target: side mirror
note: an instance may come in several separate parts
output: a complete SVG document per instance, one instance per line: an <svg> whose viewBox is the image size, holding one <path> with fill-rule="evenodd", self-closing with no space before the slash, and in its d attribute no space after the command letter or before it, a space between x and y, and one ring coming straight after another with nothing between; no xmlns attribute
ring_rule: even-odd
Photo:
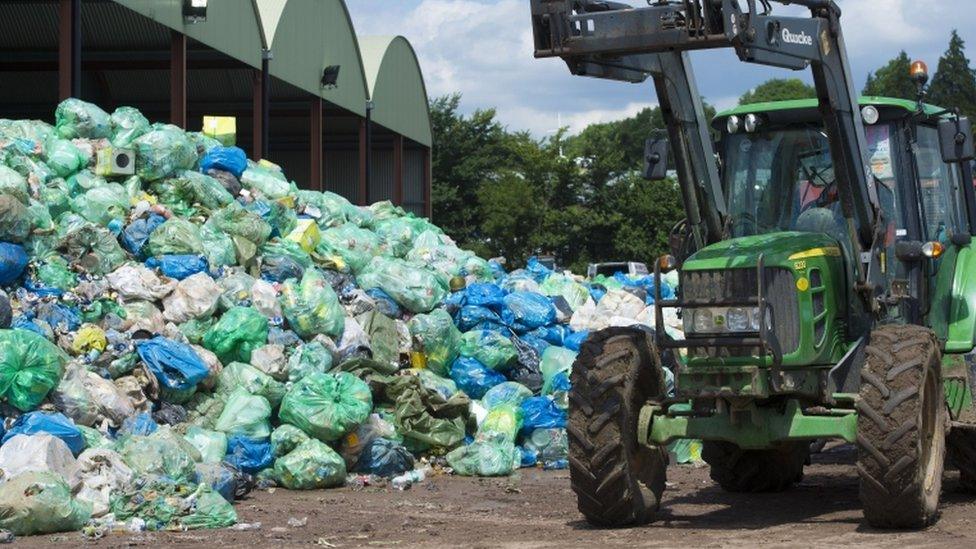
<svg viewBox="0 0 976 549"><path fill-rule="evenodd" d="M667 164L669 153L669 143L667 138L650 138L645 141L644 158L643 177L648 180L654 181L666 179L667 174Z"/></svg>
<svg viewBox="0 0 976 549"><path fill-rule="evenodd" d="M967 117L961 116L957 119L948 119L940 121L938 127L940 142L941 155L944 162L951 163L970 161L976 158L976 147L973 140L972 123Z"/></svg>

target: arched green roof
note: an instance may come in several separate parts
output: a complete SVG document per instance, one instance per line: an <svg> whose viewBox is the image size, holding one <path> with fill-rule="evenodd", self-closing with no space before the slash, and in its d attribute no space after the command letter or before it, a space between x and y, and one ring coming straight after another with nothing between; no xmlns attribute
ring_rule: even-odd
<svg viewBox="0 0 976 549"><path fill-rule="evenodd" d="M280 15L273 30L265 26L265 33L270 37L273 59L269 67L272 75L312 94L317 95L347 110L363 116L366 110L367 88L357 40L348 11L343 0L288 0L281 8ZM338 84L335 88L327 89L320 86L323 69L336 64L340 67ZM266 5L280 4L283 0L256 0L263 13ZM276 23L265 20L266 25Z"/></svg>
<svg viewBox="0 0 976 549"><path fill-rule="evenodd" d="M401 36L371 36L359 38L368 92L373 104L373 121L412 140L429 147L432 143L432 136L426 88L416 53L408 41Z"/></svg>

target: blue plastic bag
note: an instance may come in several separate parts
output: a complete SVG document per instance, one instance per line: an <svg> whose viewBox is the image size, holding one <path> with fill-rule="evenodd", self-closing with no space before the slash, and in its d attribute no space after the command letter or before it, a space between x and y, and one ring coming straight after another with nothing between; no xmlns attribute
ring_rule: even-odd
<svg viewBox="0 0 976 549"><path fill-rule="evenodd" d="M233 436L228 439L228 449L225 461L237 469L249 474L254 474L271 466L274 460L274 456L270 439L253 439L242 436Z"/></svg>
<svg viewBox="0 0 976 549"><path fill-rule="evenodd" d="M237 480L234 471L226 465L219 463L197 463L195 466L196 477L195 482L209 485L213 490L221 495L227 501L233 503L237 485Z"/></svg>
<svg viewBox="0 0 976 549"><path fill-rule="evenodd" d="M476 359L469 357L458 357L451 366L450 376L460 390L466 393L471 399L481 399L488 390L497 385L506 381L505 377L501 374L489 369Z"/></svg>
<svg viewBox="0 0 976 549"><path fill-rule="evenodd" d="M565 346L564 339L573 332L565 325L552 325L554 326L541 327L529 332L530 335L542 339L552 345L561 346Z"/></svg>
<svg viewBox="0 0 976 549"><path fill-rule="evenodd" d="M261 278L270 282L283 282L291 278L300 279L304 276L305 268L299 262L292 258L285 255L277 255L275 256L264 256L261 265Z"/></svg>
<svg viewBox="0 0 976 549"><path fill-rule="evenodd" d="M541 283L544 281L554 272L540 263L537 258L533 256L527 261L526 270L536 282Z"/></svg>
<svg viewBox="0 0 976 549"><path fill-rule="evenodd" d="M23 315L19 315L14 318L12 323L11 328L28 330L47 338L51 335L43 329L31 319Z"/></svg>
<svg viewBox="0 0 976 549"><path fill-rule="evenodd" d="M28 262L28 256L24 248L20 245L6 242L0 242L0 285L6 285L11 283L18 279L23 274Z"/></svg>
<svg viewBox="0 0 976 549"><path fill-rule="evenodd" d="M164 275L178 280L182 280L200 272L206 272L210 269L207 260L203 256L195 255L164 255L160 257L148 259L145 263L148 268L159 268Z"/></svg>
<svg viewBox="0 0 976 549"><path fill-rule="evenodd" d="M365 474L372 474L383 477L392 477L414 469L414 458L402 445L394 441L383 438L376 438L369 442L363 449L353 471Z"/></svg>
<svg viewBox="0 0 976 549"><path fill-rule="evenodd" d="M395 319L400 317L402 313L401 309L394 299L388 294L380 288L373 288L366 291L367 295L368 295L375 300L378 310L385 315Z"/></svg>
<svg viewBox="0 0 976 549"><path fill-rule="evenodd" d="M141 218L134 221L124 228L120 236L120 240L123 247L132 254L138 257L142 257L142 250L154 230L166 221L165 217L155 214L151 214L146 218Z"/></svg>
<svg viewBox="0 0 976 549"><path fill-rule="evenodd" d="M466 299L466 303L469 305L485 307L495 310L500 310L505 304L504 300L506 292L500 287L494 284L482 283L476 283L467 287L465 291Z"/></svg>
<svg viewBox="0 0 976 549"><path fill-rule="evenodd" d="M147 436L158 430L158 425L152 417L150 413L146 412L142 412L125 419L117 432L118 436L132 435L141 436Z"/></svg>
<svg viewBox="0 0 976 549"><path fill-rule="evenodd" d="M501 315L487 308L479 306L467 305L460 309L456 316L456 323L459 329L463 332L479 329L484 329L498 331L504 331L508 325L512 323L512 313L506 309L503 310Z"/></svg>
<svg viewBox="0 0 976 549"><path fill-rule="evenodd" d="M589 286L589 292L592 299L597 303L605 296L607 292L607 288L602 285L598 284L593 284Z"/></svg>
<svg viewBox="0 0 976 549"><path fill-rule="evenodd" d="M521 291L516 291L504 297L505 306L512 312L515 323L513 327L518 331L527 331L551 324L555 321L557 311L548 297L537 293Z"/></svg>
<svg viewBox="0 0 976 549"><path fill-rule="evenodd" d="M548 342L538 337L528 334L526 334L520 337L520 340L534 349L538 354L540 358L545 351L545 350L551 346Z"/></svg>
<svg viewBox="0 0 976 549"><path fill-rule="evenodd" d="M60 329L64 331L75 331L81 326L81 317L80 312L76 308L63 305L59 303L43 303L36 309L36 317L49 325L55 330Z"/></svg>
<svg viewBox="0 0 976 549"><path fill-rule="evenodd" d="M60 413L34 411L20 416L2 438L3 443L17 435L32 435L46 433L61 439L76 457L84 450L86 445L82 433L75 425L72 420Z"/></svg>
<svg viewBox="0 0 976 549"><path fill-rule="evenodd" d="M157 335L154 339L139 342L136 346L139 356L164 388L168 389L183 390L189 389L208 377L209 373L208 367L192 348L187 345Z"/></svg>
<svg viewBox="0 0 976 549"><path fill-rule="evenodd" d="M537 397L530 397L522 402L521 407L523 420L522 427L522 433L528 433L535 429L544 428L564 428L566 424L567 418L566 411L559 408L551 397L547 396L539 396Z"/></svg>
<svg viewBox="0 0 976 549"><path fill-rule="evenodd" d="M538 452L532 449L526 448L522 446L518 446L516 447L520 454L520 467L524 468L537 466L538 458Z"/></svg>
<svg viewBox="0 0 976 549"><path fill-rule="evenodd" d="M200 164L201 172L205 173L212 168L229 172L239 179L247 167L247 155L242 149L233 146L229 147L217 146L209 150L201 160Z"/></svg>
<svg viewBox="0 0 976 549"><path fill-rule="evenodd" d="M563 346L574 351L580 351L581 346L587 338L589 334L589 330L585 330L578 332L574 332L563 338Z"/></svg>

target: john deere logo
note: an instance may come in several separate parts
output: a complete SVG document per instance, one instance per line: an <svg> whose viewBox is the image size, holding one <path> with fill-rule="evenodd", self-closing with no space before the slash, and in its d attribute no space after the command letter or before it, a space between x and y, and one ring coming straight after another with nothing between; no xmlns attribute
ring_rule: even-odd
<svg viewBox="0 0 976 549"><path fill-rule="evenodd" d="M785 43L800 45L811 46L813 45L813 38L802 31L797 34L792 33L788 28L783 28L781 33L782 39Z"/></svg>

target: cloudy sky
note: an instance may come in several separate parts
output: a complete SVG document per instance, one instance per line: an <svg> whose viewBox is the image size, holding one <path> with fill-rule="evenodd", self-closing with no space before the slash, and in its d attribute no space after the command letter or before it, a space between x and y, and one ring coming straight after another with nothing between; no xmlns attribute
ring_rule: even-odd
<svg viewBox="0 0 976 549"><path fill-rule="evenodd" d="M637 85L573 77L560 60L534 60L528 0L347 0L358 34L401 34L410 40L418 52L430 95L437 96L458 91L463 94L462 107L467 113L478 108L496 107L500 120L512 129L527 129L540 137L562 125L576 132L590 123L620 119L657 102L650 83ZM934 73L939 55L945 50L950 32L955 27L970 46L969 58L976 57L976 11L973 0L837 0L843 10L845 36L858 88L862 87L867 74L904 49L913 57L926 60ZM731 51L693 52L693 61L702 95L719 109L734 105L741 94L770 77L797 75L809 81L808 73L798 73L740 63ZM779 8L777 13L797 13L798 7ZM633 5L643 0L628 0Z"/></svg>

